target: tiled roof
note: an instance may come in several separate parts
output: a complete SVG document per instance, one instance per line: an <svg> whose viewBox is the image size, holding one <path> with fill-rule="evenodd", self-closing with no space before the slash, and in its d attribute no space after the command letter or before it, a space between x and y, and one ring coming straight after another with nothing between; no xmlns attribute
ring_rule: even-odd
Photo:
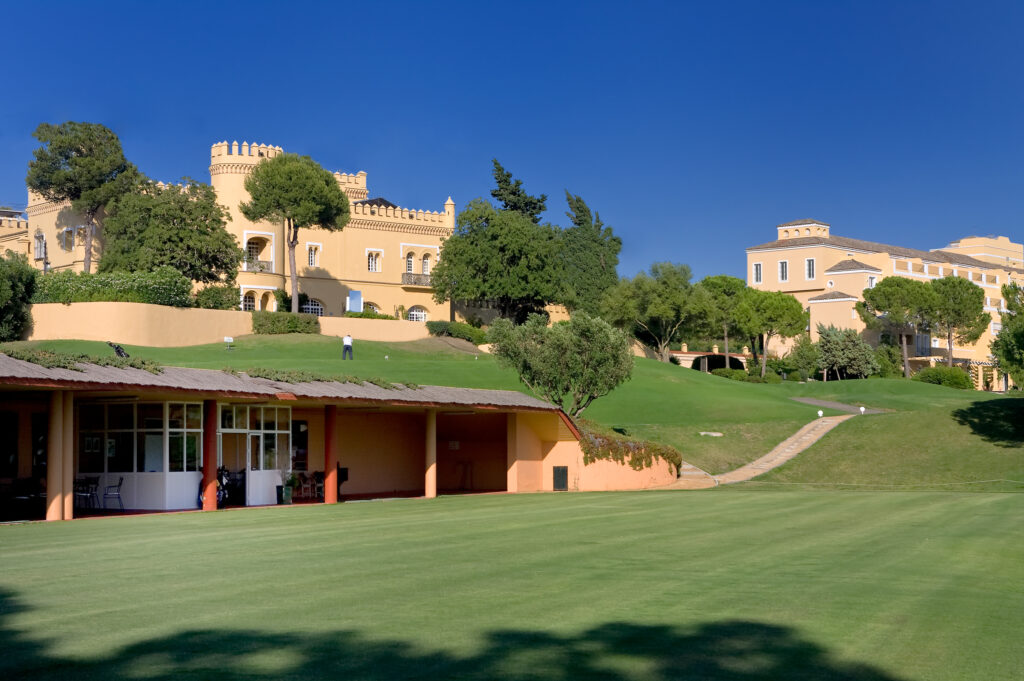
<svg viewBox="0 0 1024 681"><path fill-rule="evenodd" d="M934 251L925 251L832 235L828 237L822 236L801 237L777 240L750 247L746 251L766 250L779 248L824 245L878 253L884 253L903 258L916 258L931 262L936 262L967 266L982 269L1005 269L1005 268L967 256L940 250Z"/></svg>
<svg viewBox="0 0 1024 681"><path fill-rule="evenodd" d="M384 207L397 208L398 206L383 197L376 197L372 198L357 201L354 203L369 205L379 207Z"/></svg>
<svg viewBox="0 0 1024 681"><path fill-rule="evenodd" d="M819 302L835 300L858 299L858 296L838 291L831 291L809 298L808 302Z"/></svg>
<svg viewBox="0 0 1024 681"><path fill-rule="evenodd" d="M837 263L824 271L827 273L839 273L848 271L865 270L880 272L882 270L854 259L846 259Z"/></svg>
<svg viewBox="0 0 1024 681"><path fill-rule="evenodd" d="M414 389L401 386L389 389L366 383L357 384L328 381L321 382L289 383L220 371L177 367L164 367L161 373L156 374L140 369L79 364L81 371L59 368L48 368L0 354L0 384L103 391L134 389L181 391L271 400L284 394L289 399L310 399L319 401L418 406L443 405L474 406L558 412L558 408L546 402L519 392L434 386L422 386Z"/></svg>
<svg viewBox="0 0 1024 681"><path fill-rule="evenodd" d="M777 227L789 227L794 226L813 225L830 226L829 223L824 222L812 219L802 219L777 225Z"/></svg>

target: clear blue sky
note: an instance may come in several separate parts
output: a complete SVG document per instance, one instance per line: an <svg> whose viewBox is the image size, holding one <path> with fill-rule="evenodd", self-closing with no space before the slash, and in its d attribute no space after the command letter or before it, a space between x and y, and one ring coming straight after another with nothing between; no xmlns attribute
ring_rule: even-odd
<svg viewBox="0 0 1024 681"><path fill-rule="evenodd" d="M134 3L7 3L0 57L4 96L0 111L0 203L25 204L24 176L38 122L99 121L119 134L129 158L154 179L173 180L186 175L208 181L208 145L222 139L260 141L312 156L330 170L368 171L371 193L414 208L439 210L449 194L461 206L492 188L490 158L497 157L532 192L549 194L547 219L565 225L564 188L581 195L624 240L619 273L630 276L657 260L689 263L698 277L716 272L744 276L744 247L773 239L775 224L808 216L830 222L836 234L921 248L939 247L965 234L1024 236L1024 7L1020 3L934 2L578 2L393 3L218 2Z"/></svg>

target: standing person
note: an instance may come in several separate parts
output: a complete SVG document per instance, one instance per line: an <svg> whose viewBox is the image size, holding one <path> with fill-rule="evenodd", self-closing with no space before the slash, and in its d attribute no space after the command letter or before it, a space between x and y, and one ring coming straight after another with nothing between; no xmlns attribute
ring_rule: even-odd
<svg viewBox="0 0 1024 681"><path fill-rule="evenodd" d="M353 340L350 334L346 334L343 338L343 346L344 344L342 359L354 359L353 354Z"/></svg>

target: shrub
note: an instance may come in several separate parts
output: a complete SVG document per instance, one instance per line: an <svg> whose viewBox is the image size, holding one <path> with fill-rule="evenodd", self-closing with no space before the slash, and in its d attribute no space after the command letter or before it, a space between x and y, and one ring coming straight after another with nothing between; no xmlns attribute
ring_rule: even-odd
<svg viewBox="0 0 1024 681"><path fill-rule="evenodd" d="M317 315L303 313L295 314L287 312L252 311L253 334L277 334L302 333L317 334L321 332Z"/></svg>
<svg viewBox="0 0 1024 681"><path fill-rule="evenodd" d="M487 335L485 331L464 323L443 321L429 321L426 323L429 334L436 336L448 336L466 340L476 345L480 345L487 342Z"/></svg>
<svg viewBox="0 0 1024 681"><path fill-rule="evenodd" d="M113 302L137 302L182 307L192 307L192 281L173 268L164 266L150 272L118 272L95 274L77 273L67 270L38 277L36 293L32 300L36 303L63 303L100 301Z"/></svg>
<svg viewBox="0 0 1024 681"><path fill-rule="evenodd" d="M718 368L711 371L713 375L733 380L741 381L745 380L748 376L745 370L741 369Z"/></svg>
<svg viewBox="0 0 1024 681"><path fill-rule="evenodd" d="M875 351L875 359L879 369L879 375L883 378L899 378L903 376L903 365L901 352L899 348L893 345L881 344Z"/></svg>
<svg viewBox="0 0 1024 681"><path fill-rule="evenodd" d="M780 384L784 381L780 376L772 371L767 371L763 379L763 382L769 384Z"/></svg>
<svg viewBox="0 0 1024 681"><path fill-rule="evenodd" d="M212 285L204 288L197 292L196 297L196 303L197 307L205 309L230 310L238 309L240 304L239 291L237 287L225 285Z"/></svg>
<svg viewBox="0 0 1024 681"><path fill-rule="evenodd" d="M965 371L958 367L938 366L933 367L924 368L912 377L913 380L959 389L973 389L973 384L971 378Z"/></svg>
<svg viewBox="0 0 1024 681"><path fill-rule="evenodd" d="M0 341L19 340L31 322L31 318L28 305L32 299L37 283L36 271L29 265L26 256L8 251L0 260Z"/></svg>
<svg viewBox="0 0 1024 681"><path fill-rule="evenodd" d="M291 309L291 297L284 289L275 289L274 293L276 304L276 310L284 312L289 312ZM308 295L300 291L298 299L299 301L299 309L301 310L304 305L310 301Z"/></svg>
<svg viewBox="0 0 1024 681"><path fill-rule="evenodd" d="M346 312L343 316L347 318L381 319L392 320L397 320L394 316L375 312L371 310L365 310L362 312Z"/></svg>

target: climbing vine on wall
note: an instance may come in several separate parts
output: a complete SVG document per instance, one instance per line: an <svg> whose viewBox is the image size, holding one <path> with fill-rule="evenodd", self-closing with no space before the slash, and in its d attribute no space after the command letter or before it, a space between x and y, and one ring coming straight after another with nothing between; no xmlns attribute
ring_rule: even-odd
<svg viewBox="0 0 1024 681"><path fill-rule="evenodd" d="M651 467L656 459L661 459L674 467L677 472L682 463L682 457L679 451L670 446L645 440L635 439L605 431L590 422L580 421L578 425L582 436L580 442L584 455L584 463L589 464L597 460L609 460L624 465L628 465L634 470L640 470Z"/></svg>

